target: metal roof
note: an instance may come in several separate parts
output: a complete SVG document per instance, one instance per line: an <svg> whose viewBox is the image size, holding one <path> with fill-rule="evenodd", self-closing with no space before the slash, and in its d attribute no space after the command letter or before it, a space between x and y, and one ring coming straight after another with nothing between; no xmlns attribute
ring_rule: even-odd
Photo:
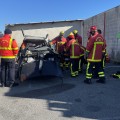
<svg viewBox="0 0 120 120"><path fill-rule="evenodd" d="M36 22L24 23L20 23L10 24L6 24L6 26L11 26L22 25L35 24L41 24L50 23L54 23L65 22L69 22L80 21L84 21L82 19L79 19L75 20L70 20L58 21L52 21L40 22Z"/></svg>

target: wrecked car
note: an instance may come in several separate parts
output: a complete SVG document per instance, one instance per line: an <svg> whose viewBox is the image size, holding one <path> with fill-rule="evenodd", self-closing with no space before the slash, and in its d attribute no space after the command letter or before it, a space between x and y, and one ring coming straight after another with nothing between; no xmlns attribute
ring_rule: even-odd
<svg viewBox="0 0 120 120"><path fill-rule="evenodd" d="M59 66L59 59L58 55L49 45L47 38L48 35L46 35L46 37L42 37L26 36L23 41L24 43L25 41L26 46L24 50L20 49L19 52L17 62L17 78L18 78L22 81L23 81L30 78L42 76L55 76L62 77L62 72L60 67Z"/></svg>

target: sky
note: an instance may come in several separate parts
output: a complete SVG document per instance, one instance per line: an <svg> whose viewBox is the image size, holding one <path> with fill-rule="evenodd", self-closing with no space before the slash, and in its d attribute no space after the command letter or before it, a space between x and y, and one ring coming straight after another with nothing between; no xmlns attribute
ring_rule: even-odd
<svg viewBox="0 0 120 120"><path fill-rule="evenodd" d="M86 19L93 16L103 12L120 5L120 0L1 0L0 3L0 9L1 13L0 18L0 31L2 31L3 33L6 24L27 23L36 22L59 21L70 20L82 19Z"/></svg>

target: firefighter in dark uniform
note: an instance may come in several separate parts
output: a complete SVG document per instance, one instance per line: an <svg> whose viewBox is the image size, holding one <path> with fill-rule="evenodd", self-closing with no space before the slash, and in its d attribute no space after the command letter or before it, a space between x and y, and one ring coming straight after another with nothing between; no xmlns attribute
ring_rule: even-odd
<svg viewBox="0 0 120 120"><path fill-rule="evenodd" d="M87 58L87 63L88 61L86 72L86 79L83 81L86 82L84 83L91 84L92 75L93 71L93 67L94 65L96 69L97 69L99 77L99 80L96 81L99 83L105 83L105 73L104 75L103 66L102 68L101 63L102 59L105 54L105 47L106 47L104 39L101 34L98 34L97 29L97 27L95 26L91 26L90 31L92 35L88 41L87 44L86 49L85 58Z"/></svg>
<svg viewBox="0 0 120 120"><path fill-rule="evenodd" d="M78 30L74 30L73 33L75 37L75 38L78 42L78 43L82 45L82 37L78 34Z"/></svg>
<svg viewBox="0 0 120 120"><path fill-rule="evenodd" d="M103 67L103 71L105 67L105 62L108 62L106 60L108 59L105 59L109 57L108 56L106 49L105 50L105 54L102 59L101 64L101 66ZM93 68L94 69L93 72L93 78L97 79L99 75L98 76L98 71L96 70L99 70L94 67ZM102 34L102 31L99 29L97 30L98 34ZM105 49L107 47L105 38L104 40L105 44Z"/></svg>
<svg viewBox="0 0 120 120"><path fill-rule="evenodd" d="M2 87L6 86L7 87L12 87L17 85L19 84L15 83L15 59L18 53L18 46L15 39L12 39L11 34L12 36L12 31L9 29L5 29L3 37L0 38L0 49L1 65L1 83Z"/></svg>
<svg viewBox="0 0 120 120"><path fill-rule="evenodd" d="M85 49L84 45L83 47L82 44L82 37L78 34L78 30L73 30L73 33L77 42L80 44L81 48L82 51L80 52L82 52L80 56L79 67L79 72L82 73L83 64L85 63L84 55Z"/></svg>
<svg viewBox="0 0 120 120"><path fill-rule="evenodd" d="M59 35L60 36L58 36L51 41L50 44L51 45L55 45L55 50L60 56L60 66L63 70L64 67L64 64L65 58L64 54L66 42L67 42L65 37L64 36L64 31L61 31Z"/></svg>
<svg viewBox="0 0 120 120"><path fill-rule="evenodd" d="M71 72L71 76L74 77L78 76L79 72L79 62L81 50L80 45L77 40L76 41L73 33L70 33L68 37L69 39L69 41L66 47L66 50L69 51L70 55L70 60L71 66L70 64Z"/></svg>

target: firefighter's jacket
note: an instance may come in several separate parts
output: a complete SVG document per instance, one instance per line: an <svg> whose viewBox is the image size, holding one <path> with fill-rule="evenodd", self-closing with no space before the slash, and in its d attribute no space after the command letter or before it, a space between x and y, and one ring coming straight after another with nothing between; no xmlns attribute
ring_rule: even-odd
<svg viewBox="0 0 120 120"><path fill-rule="evenodd" d="M53 42L49 43L52 45L55 44L56 46L55 50L59 53L61 53L65 50L65 46L67 41L66 38L58 36L59 37L57 37L51 41Z"/></svg>
<svg viewBox="0 0 120 120"><path fill-rule="evenodd" d="M105 54L106 43L104 39L101 34L96 33L94 36L90 37L90 38L87 43L86 50L86 52L90 53L89 54L87 60L89 62L100 62L102 59L104 52Z"/></svg>
<svg viewBox="0 0 120 120"><path fill-rule="evenodd" d="M84 46L80 45L81 47L81 52L80 57L84 56L84 54L86 50L86 48Z"/></svg>
<svg viewBox="0 0 120 120"><path fill-rule="evenodd" d="M15 58L18 53L18 46L15 39L13 39L7 34L6 34L1 38L0 39L0 57L3 58L9 58L7 59L11 58Z"/></svg>
<svg viewBox="0 0 120 120"><path fill-rule="evenodd" d="M69 51L70 55L70 58L75 59L79 59L80 58L81 50L81 46L80 45L75 39L71 39L68 43L66 47L66 50Z"/></svg>
<svg viewBox="0 0 120 120"><path fill-rule="evenodd" d="M81 46L82 44L82 38L78 33L77 35L76 33L75 38L78 42Z"/></svg>

